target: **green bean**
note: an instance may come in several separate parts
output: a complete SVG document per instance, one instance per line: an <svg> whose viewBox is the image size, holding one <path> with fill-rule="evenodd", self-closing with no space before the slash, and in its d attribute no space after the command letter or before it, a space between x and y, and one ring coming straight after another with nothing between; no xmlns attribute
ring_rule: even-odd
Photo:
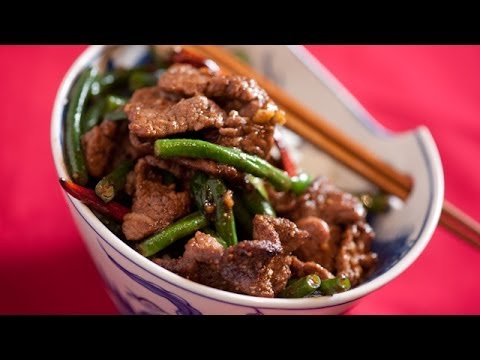
<svg viewBox="0 0 480 360"><path fill-rule="evenodd" d="M252 214L262 214L269 215L273 217L277 217L275 211L271 204L254 189L253 190L244 192L242 195L242 199L244 203Z"/></svg>
<svg viewBox="0 0 480 360"><path fill-rule="evenodd" d="M232 196L231 192L227 189L222 180L215 178L211 178L207 180L207 187L211 192L215 205L215 227L216 231L225 241L230 247L238 243L235 224L235 220L232 208L227 202L228 197ZM229 199L233 202L233 198Z"/></svg>
<svg viewBox="0 0 480 360"><path fill-rule="evenodd" d="M299 195L303 193L313 181L313 178L309 175L305 173L302 173L298 175L291 178L292 182L292 185L291 190L294 194Z"/></svg>
<svg viewBox="0 0 480 360"><path fill-rule="evenodd" d="M321 286L322 281L317 274L312 274L307 276L306 276L290 283L279 295L280 297L287 298L302 298L311 294Z"/></svg>
<svg viewBox="0 0 480 360"><path fill-rule="evenodd" d="M128 102L128 99L126 98L114 95L110 95L106 97L105 113L110 113L117 110L122 109L124 105Z"/></svg>
<svg viewBox="0 0 480 360"><path fill-rule="evenodd" d="M236 225L240 225L240 230L242 230L245 238L252 239L253 229L252 217L245 204L242 198L235 193L234 194L234 205L233 210L235 218Z"/></svg>
<svg viewBox="0 0 480 360"><path fill-rule="evenodd" d="M125 187L127 173L132 170L134 162L131 160L125 160L120 163L113 171L101 179L97 184L95 188L96 194L106 203L110 202L115 196L115 195Z"/></svg>
<svg viewBox="0 0 480 360"><path fill-rule="evenodd" d="M256 177L248 173L245 177L246 181L252 185L260 194L263 197L267 200L269 200L268 192L267 191L265 187L264 182L261 178Z"/></svg>
<svg viewBox="0 0 480 360"><path fill-rule="evenodd" d="M322 280L319 290L322 295L331 295L349 290L351 286L350 281L347 277L337 277L330 279Z"/></svg>
<svg viewBox="0 0 480 360"><path fill-rule="evenodd" d="M207 175L201 172L197 172L192 178L190 182L190 190L194 199L195 203L197 207L207 218L211 218L212 213L207 210L211 209L215 209L213 205L214 202L212 192L207 183L208 179ZM202 231L214 237L222 246L226 248L228 246L226 241L222 238L220 234L208 228L204 228Z"/></svg>
<svg viewBox="0 0 480 360"><path fill-rule="evenodd" d="M129 87L130 91L134 91L140 88L153 86L157 83L158 79L155 73L144 71L139 70L135 70L130 74L129 79Z"/></svg>
<svg viewBox="0 0 480 360"><path fill-rule="evenodd" d="M130 72L128 69L118 68L113 70L97 76L91 87L91 96L97 96L105 94L112 90L112 88L124 85L127 83Z"/></svg>
<svg viewBox="0 0 480 360"><path fill-rule="evenodd" d="M268 180L278 190L282 190L286 191L291 190L296 194L300 194L307 188L311 181L308 176L290 178L285 172L271 165L271 164L259 157L245 153L238 149L217 145L206 141L189 139L163 139L155 141L155 154L159 157L168 157L181 156L195 158L206 158L221 163L233 166L240 170Z"/></svg>
<svg viewBox="0 0 480 360"><path fill-rule="evenodd" d="M82 124L86 105L89 97L91 85L94 80L96 74L96 70L92 68L88 68L83 71L73 87L67 113L65 127L65 144L67 163L71 177L77 184L84 185L88 182L88 174L82 149L81 142L81 136L83 128Z"/></svg>
<svg viewBox="0 0 480 360"><path fill-rule="evenodd" d="M190 235L208 225L208 220L201 212L197 211L185 217L170 225L166 228L140 243L137 247L138 252L146 257L149 257L164 249L170 245L175 241Z"/></svg>
<svg viewBox="0 0 480 360"><path fill-rule="evenodd" d="M252 214L264 214L276 217L275 211L269 201L267 192L264 185L263 180L248 174L246 177L248 181L252 186L252 188L242 193L242 199L244 203L248 209Z"/></svg>
<svg viewBox="0 0 480 360"><path fill-rule="evenodd" d="M84 126L83 133L88 131L98 124L103 116L104 120L118 121L127 119L127 115L122 109L123 105L125 105L127 99L116 96L111 95L106 98L101 98L94 102L94 104L87 110L83 124Z"/></svg>
<svg viewBox="0 0 480 360"><path fill-rule="evenodd" d="M290 277L292 278L288 279L286 286L287 287L288 287L293 284L299 280L299 278Z"/></svg>
<svg viewBox="0 0 480 360"><path fill-rule="evenodd" d="M196 205L199 210L208 217L211 215L206 211L205 206L213 202L211 195L208 190L207 184L208 176L201 172L196 172L192 178L190 182L190 190L193 197Z"/></svg>
<svg viewBox="0 0 480 360"><path fill-rule="evenodd" d="M203 233L208 234L214 238L225 248L229 247L228 246L224 239L221 238L219 234L214 231L214 230L207 227L207 228L200 229Z"/></svg>
<svg viewBox="0 0 480 360"><path fill-rule="evenodd" d="M91 105L87 111L85 116L85 120L83 122L83 129L82 133L84 133L90 130L99 123L103 113L104 113L105 101L104 97L96 101Z"/></svg>
<svg viewBox="0 0 480 360"><path fill-rule="evenodd" d="M105 114L104 119L107 120L114 121L118 121L127 120L127 114L122 110L115 110L115 111Z"/></svg>
<svg viewBox="0 0 480 360"><path fill-rule="evenodd" d="M359 198L366 210L370 213L376 213L374 214L383 213L388 211L390 207L390 203L388 195L384 193L380 192L373 194L367 193L358 195Z"/></svg>

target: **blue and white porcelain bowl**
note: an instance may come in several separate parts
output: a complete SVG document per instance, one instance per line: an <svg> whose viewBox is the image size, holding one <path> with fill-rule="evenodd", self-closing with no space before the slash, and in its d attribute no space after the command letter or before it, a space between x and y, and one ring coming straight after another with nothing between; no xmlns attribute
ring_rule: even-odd
<svg viewBox="0 0 480 360"><path fill-rule="evenodd" d="M428 130L423 127L401 134L390 133L380 126L339 82L301 46L241 46L251 59L253 65L303 103L334 123L334 125L397 168L412 175L414 182L413 190L407 202L386 214L372 218L371 223L377 235L373 246L379 257L379 265L375 273L363 284L349 291L329 297L297 299L271 299L254 297L227 292L199 284L181 277L155 264L135 251L109 231L84 204L65 194L66 200L83 239L100 273L104 279L111 296L121 311L128 314L180 314L185 315L212 314L338 314L347 310L363 297L383 286L403 272L423 251L430 239L439 219L444 193L443 171L437 148ZM341 187L350 191L370 190L370 184L294 134L288 134L289 143L296 150L294 155L302 167L313 175L323 174L329 176ZM54 160L59 177L68 177L62 150L62 131L68 94L74 80L82 69L99 61L102 54L112 48L106 46L92 46L85 51L72 66L64 78L57 95L52 116L51 139ZM113 51L114 64L125 66L133 66L144 58L147 50L146 46L122 46Z"/></svg>

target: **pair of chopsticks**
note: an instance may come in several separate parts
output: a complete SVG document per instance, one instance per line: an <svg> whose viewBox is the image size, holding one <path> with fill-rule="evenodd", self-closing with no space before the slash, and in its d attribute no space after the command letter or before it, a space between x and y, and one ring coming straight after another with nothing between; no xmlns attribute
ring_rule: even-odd
<svg viewBox="0 0 480 360"><path fill-rule="evenodd" d="M223 47L205 45L183 46L193 52L211 59L217 63L223 71L253 78L264 88L277 105L285 111L288 119L286 126L318 147L386 192L405 200L408 196L412 188L412 181L409 176L400 172L354 141L334 127L324 119L295 100L279 87L267 79L247 64L238 59ZM445 199L439 223L449 231L480 249L480 224Z"/></svg>

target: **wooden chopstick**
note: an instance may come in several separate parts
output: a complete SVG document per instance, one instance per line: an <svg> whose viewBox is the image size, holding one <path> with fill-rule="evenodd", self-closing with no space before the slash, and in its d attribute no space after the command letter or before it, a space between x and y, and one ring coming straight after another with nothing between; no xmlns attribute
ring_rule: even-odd
<svg viewBox="0 0 480 360"><path fill-rule="evenodd" d="M452 204L446 201L444 201L442 212L440 219L440 224L444 227L449 230L456 235L467 241L471 244L475 246L480 249L480 224L477 222L467 214L464 213L459 209ZM460 223L458 219L462 219Z"/></svg>
<svg viewBox="0 0 480 360"><path fill-rule="evenodd" d="M396 195L402 199L406 199L412 188L412 179L407 175L402 173L383 161L359 144L342 133L321 117L292 98L283 90L260 74L247 64L237 59L227 50L221 47L205 45L198 45L189 48L215 61L223 70L253 78L267 91L271 97L282 109L286 111L288 120L286 126L373 183L386 192ZM440 224L456 235L480 248L480 224L457 208L446 200L444 200Z"/></svg>

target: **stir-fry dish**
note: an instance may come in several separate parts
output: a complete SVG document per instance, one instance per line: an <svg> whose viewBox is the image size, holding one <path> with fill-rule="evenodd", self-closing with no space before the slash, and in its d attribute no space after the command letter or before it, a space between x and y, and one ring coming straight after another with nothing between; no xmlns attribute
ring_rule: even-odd
<svg viewBox="0 0 480 360"><path fill-rule="evenodd" d="M84 202L109 229L138 252L160 266L190 280L222 290L259 297L297 298L329 295L348 290L364 281L375 265L377 258L370 248L375 234L365 219L368 212L386 209L380 199L364 194L360 196L342 191L324 176L314 178L296 169L279 130L288 119L255 80L222 72L215 63L185 50L172 47L162 52L152 50L149 58L132 69L117 68L110 61L105 70L86 68L74 83L65 115L64 138L65 157L71 180L60 179L63 188L71 195Z"/></svg>

